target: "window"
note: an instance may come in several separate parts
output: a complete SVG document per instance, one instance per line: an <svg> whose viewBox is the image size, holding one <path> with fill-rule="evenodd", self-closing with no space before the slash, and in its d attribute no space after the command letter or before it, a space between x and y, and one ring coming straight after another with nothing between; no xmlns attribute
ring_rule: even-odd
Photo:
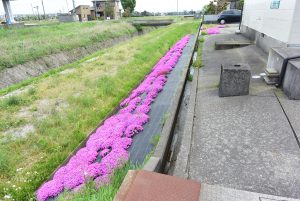
<svg viewBox="0 0 300 201"><path fill-rule="evenodd" d="M271 3L271 4L270 8L273 9L279 9L280 5L280 0L273 0Z"/></svg>
<svg viewBox="0 0 300 201"><path fill-rule="evenodd" d="M241 11L239 10L234 10L234 14L237 15L241 15Z"/></svg>
<svg viewBox="0 0 300 201"><path fill-rule="evenodd" d="M227 15L231 15L235 13L232 11L223 11L224 12L221 14Z"/></svg>

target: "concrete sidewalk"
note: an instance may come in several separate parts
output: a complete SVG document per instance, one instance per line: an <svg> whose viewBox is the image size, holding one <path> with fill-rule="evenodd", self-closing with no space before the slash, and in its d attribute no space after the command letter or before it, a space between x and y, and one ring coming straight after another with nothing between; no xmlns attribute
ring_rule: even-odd
<svg viewBox="0 0 300 201"><path fill-rule="evenodd" d="M221 65L241 63L248 63L251 67L252 76L262 74L266 65L267 57L263 52L254 45L228 50L214 50L214 42L222 40L246 40L241 36L237 36L228 29L225 34L206 37L203 49L203 55L204 67L197 71L197 79L193 83L195 89L194 98L189 104L195 104L194 109L187 116L186 126L192 125L190 129L185 127L185 131L192 130L192 132L183 132L182 140L174 169L174 175L184 177L210 185L216 185L228 188L292 198L300 198L300 151L296 136L300 136L300 102L288 100L281 91L271 86L266 85L261 78L251 80L250 96L219 98L218 93L218 87Z"/></svg>

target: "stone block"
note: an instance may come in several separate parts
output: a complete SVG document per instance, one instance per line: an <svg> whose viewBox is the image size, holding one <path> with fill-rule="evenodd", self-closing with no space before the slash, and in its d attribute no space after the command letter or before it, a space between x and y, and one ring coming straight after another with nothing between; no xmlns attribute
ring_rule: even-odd
<svg viewBox="0 0 300 201"><path fill-rule="evenodd" d="M270 52L269 53L267 65L267 68L275 69L279 75L281 72L284 59L289 58L287 57L292 57L300 55L300 48L292 48L294 47L283 48L277 47L279 48L271 48Z"/></svg>
<svg viewBox="0 0 300 201"><path fill-rule="evenodd" d="M221 66L221 72L219 90L219 97L237 96L248 95L249 93L249 88L251 76L251 73L250 66L246 64L237 64L235 65Z"/></svg>
<svg viewBox="0 0 300 201"><path fill-rule="evenodd" d="M298 100L300 100L300 59L296 59L298 60L292 60L288 63L284 79L283 84L283 89L284 93L288 96L289 99Z"/></svg>

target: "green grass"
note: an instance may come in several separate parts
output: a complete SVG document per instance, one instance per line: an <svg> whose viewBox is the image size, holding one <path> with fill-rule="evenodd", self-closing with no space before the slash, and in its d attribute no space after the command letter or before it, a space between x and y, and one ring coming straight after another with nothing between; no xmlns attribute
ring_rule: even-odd
<svg viewBox="0 0 300 201"><path fill-rule="evenodd" d="M160 140L161 135L160 134L156 134L158 135L154 135L152 138L151 143L155 148L157 146Z"/></svg>
<svg viewBox="0 0 300 201"><path fill-rule="evenodd" d="M17 96L12 96L8 97L6 100L5 98L4 105L5 106L9 107L10 106L19 105L22 101L22 99Z"/></svg>
<svg viewBox="0 0 300 201"><path fill-rule="evenodd" d="M199 68L203 67L203 60L202 56L203 48L204 39L202 36L198 41L197 57L196 61L194 61L193 66Z"/></svg>
<svg viewBox="0 0 300 201"><path fill-rule="evenodd" d="M102 22L97 21L93 22L80 23L78 22L71 23L53 24L19 29L0 29L0 70L9 67L20 64L43 57L44 56L80 47L84 47L95 43L104 41L110 38L114 38L123 35L129 35L135 32L136 30L133 26L126 22L118 21Z"/></svg>
<svg viewBox="0 0 300 201"><path fill-rule="evenodd" d="M174 24L165 28L158 29L150 33L96 53L75 63L53 70L42 76L33 80L25 82L31 88L25 93L20 94L12 102L6 99L0 100L0 150L7 151L0 154L0 161L6 164L0 166L0 200L5 195L10 194L16 200L29 200L35 196L34 192L87 136L118 104L144 77L158 60L164 55L175 42L188 33L196 33L199 21L186 21ZM3 141L2 138L7 130L21 128L28 123L32 123L36 131L24 138ZM66 74L59 73L66 69L73 70ZM11 90L19 88L22 84L12 86Z"/></svg>
<svg viewBox="0 0 300 201"><path fill-rule="evenodd" d="M190 74L188 76L188 81L193 81L193 76L194 75Z"/></svg>

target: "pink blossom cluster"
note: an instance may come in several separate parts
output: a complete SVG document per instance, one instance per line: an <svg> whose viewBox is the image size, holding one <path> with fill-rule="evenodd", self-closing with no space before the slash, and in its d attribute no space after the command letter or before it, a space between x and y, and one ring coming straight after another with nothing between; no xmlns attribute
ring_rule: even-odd
<svg viewBox="0 0 300 201"><path fill-rule="evenodd" d="M220 34L220 30L219 27L212 27L207 29L207 34L211 35L216 34Z"/></svg>
<svg viewBox="0 0 300 201"><path fill-rule="evenodd" d="M150 74L146 76L143 82L121 103L119 112L106 120L89 138L85 147L79 150L69 161L66 165L57 170L53 177L53 179L43 184L37 191L37 200L42 201L55 197L65 190L75 190L79 188L88 180L92 179L99 183L107 181L109 176L114 170L122 165L128 160L129 156L128 149L133 142L132 138L137 134L143 130L143 125L149 121L148 113L150 112L151 106L155 99L162 90L167 81L167 74L171 72L177 63L184 49L190 38L189 34L174 45L159 62L155 65Z"/></svg>

